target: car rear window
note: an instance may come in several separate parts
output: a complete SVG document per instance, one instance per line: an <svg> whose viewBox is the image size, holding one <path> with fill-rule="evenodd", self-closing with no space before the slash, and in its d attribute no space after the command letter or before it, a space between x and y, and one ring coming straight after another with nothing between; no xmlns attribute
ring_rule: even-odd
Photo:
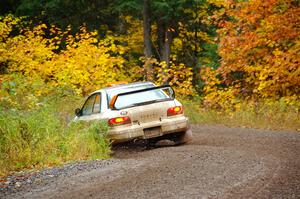
<svg viewBox="0 0 300 199"><path fill-rule="evenodd" d="M120 109L133 106L140 105L144 103L147 104L147 102L163 101L171 98L161 89L157 89L155 90L146 91L135 93L134 93L123 95L118 96L118 97L115 103L115 107L116 109ZM132 89L121 90L120 92L116 93L110 93L109 100L110 101L113 96L118 94L136 90L139 90L154 87L151 85L147 85L147 86L131 88Z"/></svg>
<svg viewBox="0 0 300 199"><path fill-rule="evenodd" d="M138 90L154 87L154 85L150 84L145 84L147 85L142 85L131 87L120 88L116 88L108 90L107 89L108 100L109 102L112 98L112 97L118 94L126 92Z"/></svg>

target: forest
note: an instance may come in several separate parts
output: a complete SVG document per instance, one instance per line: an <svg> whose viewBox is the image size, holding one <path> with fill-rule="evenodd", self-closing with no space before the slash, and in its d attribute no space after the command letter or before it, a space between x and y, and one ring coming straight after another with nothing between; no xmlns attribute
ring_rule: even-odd
<svg viewBox="0 0 300 199"><path fill-rule="evenodd" d="M219 124L260 128L300 130L300 0L122 0L1 0L0 5L0 166L0 175L25 168L34 168L45 165L53 165L72 160L108 157L109 145L97 132L107 128L103 124L74 132L78 127L69 127L68 123L73 116L74 104L80 104L85 96L94 90L106 87L108 83L122 81L132 82L143 81L151 81L158 85L169 84L174 88L178 96L184 103L186 112L193 123L208 124Z"/></svg>

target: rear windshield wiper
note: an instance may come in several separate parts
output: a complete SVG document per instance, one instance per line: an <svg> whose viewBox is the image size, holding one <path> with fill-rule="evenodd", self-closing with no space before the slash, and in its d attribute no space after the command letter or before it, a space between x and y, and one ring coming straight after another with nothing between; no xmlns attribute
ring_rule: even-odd
<svg viewBox="0 0 300 199"><path fill-rule="evenodd" d="M152 100L150 101L142 102L131 104L134 106L138 106L145 105L153 103L163 101L161 100Z"/></svg>
<svg viewBox="0 0 300 199"><path fill-rule="evenodd" d="M133 107L138 106L145 105L158 102L170 100L170 98L164 98L166 99L153 100L144 102L136 103L126 106L119 108L120 109L130 108Z"/></svg>

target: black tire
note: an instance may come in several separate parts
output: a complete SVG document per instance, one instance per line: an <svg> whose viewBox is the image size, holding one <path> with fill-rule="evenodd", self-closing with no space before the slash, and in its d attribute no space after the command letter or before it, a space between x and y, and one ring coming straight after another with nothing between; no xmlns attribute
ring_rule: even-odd
<svg viewBox="0 0 300 199"><path fill-rule="evenodd" d="M189 128L188 130L182 132L178 132L164 135L164 136L156 138L155 141L157 141L157 143L161 143L158 145L163 145L161 146L168 145L179 145L187 143L191 141L192 139L192 132ZM167 142L160 142L162 141L166 141L164 140L168 140L172 142L174 144L171 144Z"/></svg>
<svg viewBox="0 0 300 199"><path fill-rule="evenodd" d="M170 137L171 135L172 137L171 138L172 142L173 140L175 144L178 145L184 144L190 142L192 139L192 133L191 129L189 129L183 132L177 133L179 134L174 134L173 137L171 133Z"/></svg>

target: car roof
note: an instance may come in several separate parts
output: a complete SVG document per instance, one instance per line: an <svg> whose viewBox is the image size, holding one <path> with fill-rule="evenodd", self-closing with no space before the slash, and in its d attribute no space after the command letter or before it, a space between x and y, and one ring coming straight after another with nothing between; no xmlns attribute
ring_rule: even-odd
<svg viewBox="0 0 300 199"><path fill-rule="evenodd" d="M145 85L150 85L155 86L155 84L151 82L136 82L134 83L122 84L113 86L111 87L106 87L95 91L90 94L92 94L103 91L108 92L113 90L117 90L131 88L137 87Z"/></svg>

